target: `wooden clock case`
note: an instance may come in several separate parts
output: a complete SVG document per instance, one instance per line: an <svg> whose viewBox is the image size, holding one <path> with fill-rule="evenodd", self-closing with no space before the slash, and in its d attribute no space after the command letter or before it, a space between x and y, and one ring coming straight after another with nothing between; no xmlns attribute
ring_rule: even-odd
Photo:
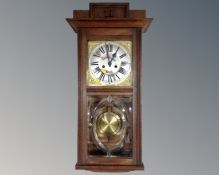
<svg viewBox="0 0 219 175"><path fill-rule="evenodd" d="M129 3L90 3L90 10L74 10L73 14L73 18L66 19L78 36L78 153L76 169L83 169L93 171L116 172L138 170L143 170L144 168L142 161L141 134L141 47L142 33L146 32L153 18L147 18L144 10L129 10ZM132 158L120 157L113 157L89 156L87 150L88 127L87 120L87 97L94 95L110 95L115 96L132 96L133 120L133 133ZM88 41L125 41L132 41L132 86L88 86L86 76L88 60Z"/></svg>

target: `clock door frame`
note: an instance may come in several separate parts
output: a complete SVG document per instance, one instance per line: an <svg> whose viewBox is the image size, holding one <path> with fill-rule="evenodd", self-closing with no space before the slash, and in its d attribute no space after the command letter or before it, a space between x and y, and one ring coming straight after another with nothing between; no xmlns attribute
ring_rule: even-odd
<svg viewBox="0 0 219 175"><path fill-rule="evenodd" d="M88 168L90 164L91 165L99 166L110 165L114 166L119 165L135 166L141 169L143 168L141 157L141 94L141 39L141 29L137 28L80 28L78 31L78 78L79 82L78 91L78 161L75 168L81 168L85 166ZM113 95L128 95L132 96L133 102L133 116L133 143L132 150L133 148L132 158L119 158L121 157L111 159L107 157L92 157L88 156L87 142L88 134L87 109L87 95L109 95ZM88 64L88 41L107 41L132 41L132 87L122 86L87 86L87 79L86 75Z"/></svg>

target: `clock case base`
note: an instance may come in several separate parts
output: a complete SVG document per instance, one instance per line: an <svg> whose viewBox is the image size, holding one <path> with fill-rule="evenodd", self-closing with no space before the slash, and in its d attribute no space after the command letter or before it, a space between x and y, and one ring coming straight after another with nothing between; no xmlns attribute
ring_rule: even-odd
<svg viewBox="0 0 219 175"><path fill-rule="evenodd" d="M144 170L144 166L143 164L137 165L81 165L77 163L75 166L76 169L85 170L87 170L95 172L126 172L138 170Z"/></svg>

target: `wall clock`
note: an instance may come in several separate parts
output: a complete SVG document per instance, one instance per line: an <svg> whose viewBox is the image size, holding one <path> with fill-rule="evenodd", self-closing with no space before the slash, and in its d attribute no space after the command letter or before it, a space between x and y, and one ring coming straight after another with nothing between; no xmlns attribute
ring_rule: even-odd
<svg viewBox="0 0 219 175"><path fill-rule="evenodd" d="M142 33L146 31L153 18L147 18L145 14L145 10L129 10L129 3L90 3L90 10L74 10L73 17L66 20L78 35L78 153L76 169L83 169L93 171L103 171L108 172L140 170L144 169L141 153L141 38Z"/></svg>

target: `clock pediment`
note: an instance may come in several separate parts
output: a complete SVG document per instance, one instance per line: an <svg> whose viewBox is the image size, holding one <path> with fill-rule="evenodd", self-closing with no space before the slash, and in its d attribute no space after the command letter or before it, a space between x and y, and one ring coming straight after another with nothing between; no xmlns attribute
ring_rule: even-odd
<svg viewBox="0 0 219 175"><path fill-rule="evenodd" d="M127 3L90 3L90 9L88 10L74 10L73 14L73 18L68 18L66 19L67 21L76 33L77 33L79 28L90 28L88 27L97 28L104 28L102 27L111 28L141 28L142 32L146 32L153 19L151 18L146 17L146 13L145 10L129 10L129 4Z"/></svg>

